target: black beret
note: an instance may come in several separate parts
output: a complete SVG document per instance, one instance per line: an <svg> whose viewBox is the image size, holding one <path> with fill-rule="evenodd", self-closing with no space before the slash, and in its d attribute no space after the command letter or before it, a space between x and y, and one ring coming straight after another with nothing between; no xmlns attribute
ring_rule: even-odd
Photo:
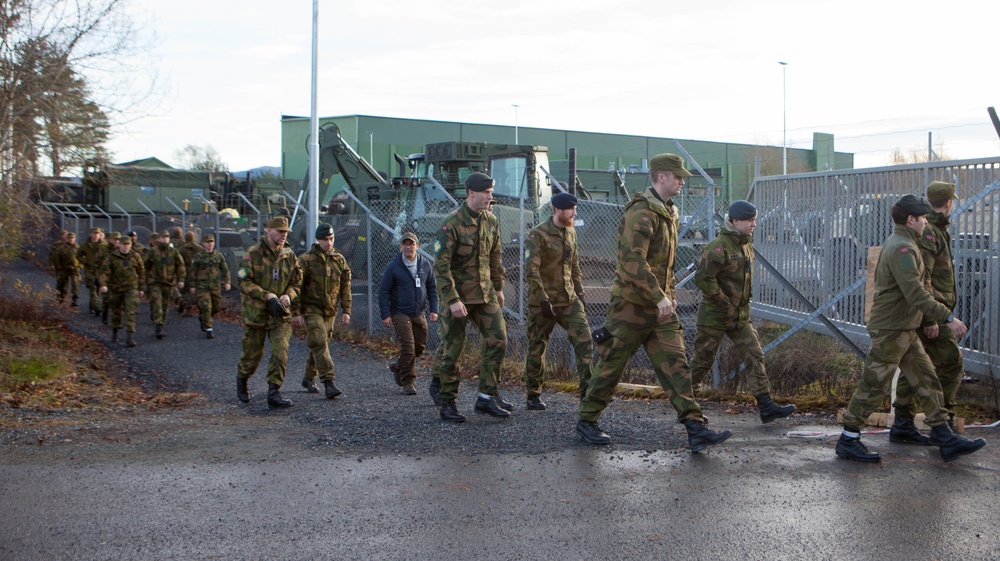
<svg viewBox="0 0 1000 561"><path fill-rule="evenodd" d="M574 195L567 193L559 193L552 197L551 202L552 206L557 209L564 210L570 209L578 204L578 199Z"/></svg>
<svg viewBox="0 0 1000 561"><path fill-rule="evenodd" d="M912 194L906 194L899 199L896 204L909 215L922 216L930 213L933 209L926 199Z"/></svg>
<svg viewBox="0 0 1000 561"><path fill-rule="evenodd" d="M315 234L315 238L318 239L328 238L334 235L334 230L331 224L324 223L320 223L317 228Z"/></svg>
<svg viewBox="0 0 1000 561"><path fill-rule="evenodd" d="M474 172L466 179L465 184L466 189L472 191L481 192L494 187L494 180L486 174L481 172Z"/></svg>
<svg viewBox="0 0 1000 561"><path fill-rule="evenodd" d="M732 220L751 220L757 216L757 210L755 206L747 201L743 200L737 200L731 204L728 211L729 219Z"/></svg>

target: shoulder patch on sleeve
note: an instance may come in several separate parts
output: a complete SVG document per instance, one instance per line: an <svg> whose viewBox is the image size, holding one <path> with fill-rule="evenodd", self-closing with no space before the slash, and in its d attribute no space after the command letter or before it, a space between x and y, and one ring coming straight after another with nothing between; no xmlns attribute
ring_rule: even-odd
<svg viewBox="0 0 1000 561"><path fill-rule="evenodd" d="M240 268L237 273L237 278L240 280L244 280L247 278L248 274L247 270L243 268Z"/></svg>
<svg viewBox="0 0 1000 561"><path fill-rule="evenodd" d="M434 243L434 250L435 254L439 253L442 247L442 246L441 242L436 240ZM442 228L447 230L447 227Z"/></svg>

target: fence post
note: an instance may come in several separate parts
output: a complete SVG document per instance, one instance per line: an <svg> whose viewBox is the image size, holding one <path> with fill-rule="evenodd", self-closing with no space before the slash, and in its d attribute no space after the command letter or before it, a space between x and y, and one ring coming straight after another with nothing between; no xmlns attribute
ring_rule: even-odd
<svg viewBox="0 0 1000 561"><path fill-rule="evenodd" d="M372 319L373 313L373 285L374 283L372 274L373 270L372 263L372 256L371 219L371 210L369 209L366 215L366 242L367 264L368 292L368 300L367 304L368 308L368 326L367 331L369 339L372 335L373 331Z"/></svg>

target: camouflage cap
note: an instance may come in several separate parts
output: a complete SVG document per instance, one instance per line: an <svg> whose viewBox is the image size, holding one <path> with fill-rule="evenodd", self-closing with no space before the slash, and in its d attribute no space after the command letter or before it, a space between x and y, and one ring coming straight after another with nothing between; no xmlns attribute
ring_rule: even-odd
<svg viewBox="0 0 1000 561"><path fill-rule="evenodd" d="M956 185L953 183L949 183L941 181L934 181L927 187L926 194L928 200L943 203L950 199L958 199L956 192Z"/></svg>
<svg viewBox="0 0 1000 561"><path fill-rule="evenodd" d="M562 210L568 210L578 205L578 199L574 195L567 193L559 193L551 198L551 203L554 208Z"/></svg>
<svg viewBox="0 0 1000 561"><path fill-rule="evenodd" d="M650 161L650 172L667 171L674 173L677 176L683 178L691 177L692 173L685 169L683 158L675 154L667 153L654 156Z"/></svg>
<svg viewBox="0 0 1000 561"><path fill-rule="evenodd" d="M267 228L270 229L287 232L290 231L289 222L287 217L283 216L277 216L268 221L266 225Z"/></svg>
<svg viewBox="0 0 1000 561"><path fill-rule="evenodd" d="M899 199L896 204L909 215L918 216L926 215L932 211L932 207L925 198L910 194L906 194Z"/></svg>
<svg viewBox="0 0 1000 561"><path fill-rule="evenodd" d="M151 240L155 240L159 239L160 235L158 232L154 231L152 232L151 232L149 237L150 237Z"/></svg>
<svg viewBox="0 0 1000 561"><path fill-rule="evenodd" d="M133 242L132 238L128 236L125 236L120 238L120 242L118 242L122 245L131 245Z"/></svg>
<svg viewBox="0 0 1000 561"><path fill-rule="evenodd" d="M482 192L494 187L495 181L487 174L480 172L474 172L465 180L465 186L467 190L477 192Z"/></svg>
<svg viewBox="0 0 1000 561"><path fill-rule="evenodd" d="M120 232L114 231L109 233L107 237L112 240L121 239L121 236Z"/></svg>
<svg viewBox="0 0 1000 561"><path fill-rule="evenodd" d="M75 232L67 232L66 235L68 238L72 238L75 239L76 237L76 236Z"/></svg>
<svg viewBox="0 0 1000 561"><path fill-rule="evenodd" d="M97 233L102 233L104 232L102 228L98 227L94 227L90 229L90 233L92 234Z"/></svg>
<svg viewBox="0 0 1000 561"><path fill-rule="evenodd" d="M160 232L160 237L169 239L170 235L168 231L166 230L164 230Z"/></svg>
<svg viewBox="0 0 1000 561"><path fill-rule="evenodd" d="M419 244L418 238L416 234L412 232L407 232L402 236L401 243L408 241L410 241L415 244Z"/></svg>
<svg viewBox="0 0 1000 561"><path fill-rule="evenodd" d="M201 239L201 243L215 242L215 237L211 234L205 234L207 235L203 235Z"/></svg>

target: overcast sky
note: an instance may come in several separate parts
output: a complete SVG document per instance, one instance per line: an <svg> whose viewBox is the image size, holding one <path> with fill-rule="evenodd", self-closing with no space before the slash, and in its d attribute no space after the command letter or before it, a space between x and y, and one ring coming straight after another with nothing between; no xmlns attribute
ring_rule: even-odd
<svg viewBox="0 0 1000 561"><path fill-rule="evenodd" d="M811 149L813 131L835 134L837 150L856 153L856 167L882 166L893 149L926 151L929 131L952 159L1000 155L1000 142L985 108L1000 104L996 33L1000 4L994 1L712 0L681 2L670 0L510 0L506 1L402 0L319 0L319 116L354 114L513 125L516 111L519 126L779 145L783 135L783 106L787 108L788 146ZM110 143L117 162L154 155L176 165L176 151L188 144L213 146L233 171L264 165L280 165L280 116L310 114L312 0L217 2L206 0L129 0L144 30L156 34L154 55L162 88ZM787 62L787 97L783 104L781 61Z"/></svg>

